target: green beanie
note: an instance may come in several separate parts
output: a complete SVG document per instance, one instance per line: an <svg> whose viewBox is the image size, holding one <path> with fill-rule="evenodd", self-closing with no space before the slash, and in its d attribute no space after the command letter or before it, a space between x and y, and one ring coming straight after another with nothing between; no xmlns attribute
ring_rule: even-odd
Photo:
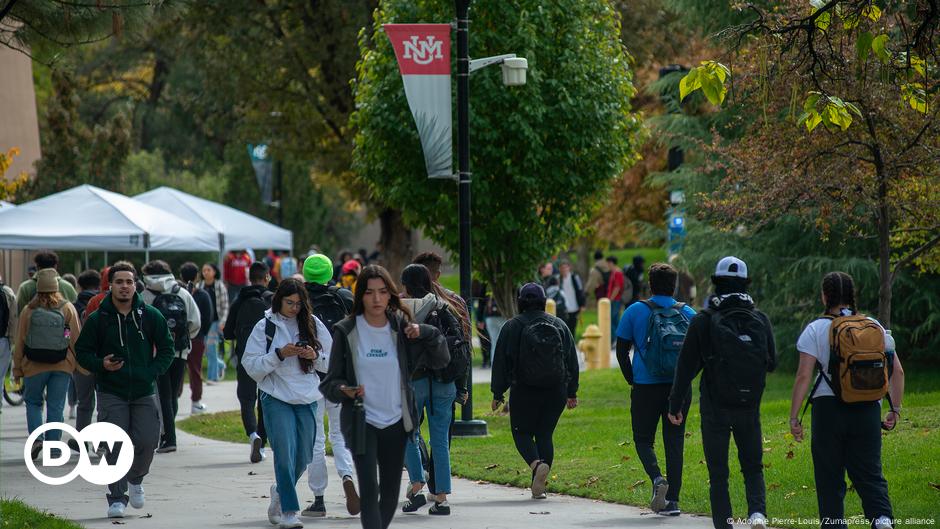
<svg viewBox="0 0 940 529"><path fill-rule="evenodd" d="M333 278L333 265L330 259L326 256L322 254L316 254L307 257L304 262L303 269L304 280L308 282L325 285Z"/></svg>

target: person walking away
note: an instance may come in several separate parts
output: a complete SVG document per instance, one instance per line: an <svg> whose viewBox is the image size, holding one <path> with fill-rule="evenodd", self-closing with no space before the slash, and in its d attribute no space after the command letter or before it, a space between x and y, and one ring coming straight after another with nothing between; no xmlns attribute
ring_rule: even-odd
<svg viewBox="0 0 940 529"><path fill-rule="evenodd" d="M0 383L4 380L11 365L12 359L12 346L15 342L18 319L17 306L15 294L11 288L3 283L2 277L0 277ZM0 409L2 409L3 399L0 397Z"/></svg>
<svg viewBox="0 0 940 529"><path fill-rule="evenodd" d="M853 277L843 272L831 272L822 279L822 301L826 311L804 329L797 342L800 359L793 391L790 412L790 431L796 441L801 442L804 436L799 410L816 367L818 373L807 403L812 405L812 434L811 443L818 508L823 527L842 527L846 526L844 502L846 492L845 473L852 481L853 487L860 497L864 514L875 529L891 529L894 516L881 461L882 430L892 430L899 421L904 388L904 371L895 349L893 337L875 320L858 313L856 307L857 294ZM881 415L882 397L887 397L889 408L883 421Z"/></svg>
<svg viewBox="0 0 940 529"><path fill-rule="evenodd" d="M168 264L160 259L146 263L142 269L144 283L146 287L142 295L145 303L154 307L162 314L173 337L175 356L168 369L157 378L157 385L163 429L160 445L157 449L156 453L170 453L177 451L175 419L178 411L178 397L181 393L184 374L186 368L188 355L191 349L191 340L197 336L201 328L201 322L199 309L191 295L174 277Z"/></svg>
<svg viewBox="0 0 940 529"><path fill-rule="evenodd" d="M491 390L493 394L492 408L495 412L504 402L504 394L509 389L510 423L516 448L532 472L531 494L534 499L546 499L546 483L554 457L553 434L564 408L573 409L578 405L579 368L573 337L564 321L545 312L546 295L541 286L530 282L521 288L518 298L519 315L506 322L498 338L493 363Z"/></svg>
<svg viewBox="0 0 940 529"><path fill-rule="evenodd" d="M264 448L267 443L267 437L264 423L263 410L259 400L257 383L249 376L242 363L245 347L254 328L272 306L273 292L268 291L266 287L270 279L268 266L261 262L255 262L250 266L249 277L251 285L243 289L230 308L224 328L224 339L235 341L234 353L237 360L236 372L237 376L236 392L240 407L242 423L250 445L250 463L258 463L265 458Z"/></svg>
<svg viewBox="0 0 940 529"><path fill-rule="evenodd" d="M16 295L17 307L17 314L21 314L24 307L36 296L37 290L37 282L35 274L19 285ZM34 261L37 272L43 269L57 269L58 261L58 256L55 252L49 251L40 251L34 257ZM56 280L58 284L58 291L63 298L70 303L74 303L77 299L77 294L75 288L67 281L60 277L56 273Z"/></svg>
<svg viewBox="0 0 940 529"><path fill-rule="evenodd" d="M606 258L610 274L606 296L610 301L612 347L616 345L616 331L618 327L621 315L621 310L623 306L623 297L626 293L624 289L625 283L625 278L617 263L617 256L611 255Z"/></svg>
<svg viewBox="0 0 940 529"><path fill-rule="evenodd" d="M58 276L54 268L40 269L36 274L36 295L24 308L18 319L13 358L13 376L15 385L23 378L23 394L26 405L27 426L29 434L46 422L63 422L64 409L70 378L76 367L75 345L82 326L73 305L64 299L58 290ZM35 460L42 450L42 440L60 441L62 430L52 429L35 441L31 449L31 457ZM46 408L46 420L43 421L43 404Z"/></svg>
<svg viewBox="0 0 940 529"><path fill-rule="evenodd" d="M364 267L355 286L353 313L334 327L334 338L327 377L319 387L328 400L341 403L341 427L347 446L353 454L361 498L361 524L364 529L383 529L389 526L397 509L406 440L418 426L414 395L409 383L412 373L422 367L439 370L449 364L449 353L443 336L434 326L414 324L412 316L403 306L396 286L387 271L380 266L372 265ZM397 371L399 376L388 376Z"/></svg>
<svg viewBox="0 0 940 529"><path fill-rule="evenodd" d="M314 502L301 512L303 516L322 517L326 515L324 496L328 483L325 443L327 436L323 419L325 413L329 418L329 435L336 470L341 480L345 495L347 511L352 515L360 513L360 501L353 479L354 472L352 455L346 447L341 428L341 406L322 397L317 402L316 418L318 427L313 449L313 457L307 469L308 485L314 494ZM306 289L313 314L322 322L332 338L335 326L352 312L353 298L351 291L328 285L332 279L333 265L327 255L315 254L307 257L304 262L303 271ZM321 380L326 378L325 368L317 372Z"/></svg>
<svg viewBox="0 0 940 529"><path fill-rule="evenodd" d="M205 263L202 267L201 271L203 279L197 286L207 292L212 303L211 323L206 339L207 381L210 385L223 379L225 370L224 353L224 348L223 334L229 311L229 299L228 290L219 280L219 269L214 263Z"/></svg>
<svg viewBox="0 0 940 529"><path fill-rule="evenodd" d="M485 323L485 311L489 301L486 284L480 281L475 279L472 284L473 300L473 319L479 341L482 360L481 368L486 369L491 368L491 351L493 344Z"/></svg>
<svg viewBox="0 0 940 529"><path fill-rule="evenodd" d="M700 386L700 407L702 440L709 477L709 490L713 524L716 529L731 528L732 507L728 490L729 469L728 464L730 438L733 434L744 483L750 526L755 529L763 529L767 526L766 495L762 461L763 447L760 417L760 405L767 373L775 369L777 360L773 330L769 318L756 308L747 291L750 282L746 262L729 255L719 261L712 279L715 291L710 307L693 318L681 351L669 404L669 420L678 427L688 415L688 399L691 383L699 371L705 370Z"/></svg>
<svg viewBox="0 0 940 529"><path fill-rule="evenodd" d="M240 250L231 252L227 255L223 263L224 271L224 280L227 286L228 294L229 299L235 300L241 289L249 285L248 275L250 266L254 260L247 251Z"/></svg>
<svg viewBox="0 0 940 529"><path fill-rule="evenodd" d="M594 253L594 263L588 275L588 280L585 286L586 292L592 292L595 298L595 303L607 295L609 288L610 276L611 270L608 263L605 259L602 251L596 250Z"/></svg>
<svg viewBox="0 0 940 529"><path fill-rule="evenodd" d="M362 265L356 259L350 259L344 263L341 269L341 274L339 282L339 286L353 292L355 291L355 286L357 281L357 277L362 269Z"/></svg>
<svg viewBox="0 0 940 529"><path fill-rule="evenodd" d="M567 321L569 314L567 301L560 284L560 277L552 275L546 277L540 284L545 290L547 299L552 299L555 303L555 315L565 321Z"/></svg>
<svg viewBox="0 0 940 529"><path fill-rule="evenodd" d="M645 267L645 258L640 254L633 256L632 263L623 269L623 273L626 281L630 283L629 289L632 293L628 301L625 300L625 306L628 307L640 300L644 293L645 289L644 271Z"/></svg>
<svg viewBox="0 0 940 529"><path fill-rule="evenodd" d="M563 260L559 268L561 275L558 277L561 282L561 292L565 299L565 307L568 313L564 320L573 337L578 329L578 317L586 303L586 299L584 295L584 286L578 273L571 270L571 263Z"/></svg>
<svg viewBox="0 0 940 529"><path fill-rule="evenodd" d="M285 250L281 252L276 261L275 266L272 270L277 273L272 273L279 282L292 277L298 273L298 269L297 260L289 254L291 253Z"/></svg>
<svg viewBox="0 0 940 529"><path fill-rule="evenodd" d="M72 372L71 385L74 390L74 398L76 429L80 431L91 423L96 403L95 398L95 383L94 376L82 370L77 369ZM91 269L81 273L78 278L78 283L80 290L77 297L77 301L73 304L77 314L81 320L89 301L100 293L99 288L102 281L101 274L96 270ZM73 414L70 408L70 419Z"/></svg>
<svg viewBox="0 0 940 529"><path fill-rule="evenodd" d="M190 352L186 360L191 396L191 414L195 415L207 412L208 408L202 401L203 388L202 369L203 359L206 348L206 341L213 322L212 307L213 302L208 292L204 289L197 286L196 281L200 272L199 266L192 262L185 262L179 269L180 277L185 286L185 290L192 296L198 309L200 320L200 328L198 334L192 339Z"/></svg>
<svg viewBox="0 0 940 529"><path fill-rule="evenodd" d="M156 399L154 395L156 378L168 369L176 355L167 322L158 309L144 303L142 296L136 293L136 279L133 267L124 263L117 263L109 269L111 289L98 309L88 317L76 344L78 363L95 375L99 421L112 423L126 431L133 443L134 457L130 471L120 480L110 485L107 497L109 518L124 518L127 503L138 510L145 505L145 495L142 483L150 468L160 434L160 423ZM118 452L107 452L105 457L108 464L116 465Z"/></svg>
<svg viewBox="0 0 940 529"><path fill-rule="evenodd" d="M272 301L272 306L256 324L249 337L240 363L246 372L258 385L260 401L270 428L269 439L274 456L276 482L270 487L269 521L282 529L303 528L299 518L300 507L295 485L311 460L317 427L316 416L316 402L320 398L318 368L324 371L332 341L326 326L312 315L306 291L301 282L291 277L280 282Z"/></svg>

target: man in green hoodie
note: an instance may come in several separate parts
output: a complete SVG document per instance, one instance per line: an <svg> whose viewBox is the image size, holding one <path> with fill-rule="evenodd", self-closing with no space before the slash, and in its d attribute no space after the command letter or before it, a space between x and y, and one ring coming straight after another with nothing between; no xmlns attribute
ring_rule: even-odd
<svg viewBox="0 0 940 529"><path fill-rule="evenodd" d="M79 365L95 374L98 406L98 421L115 424L127 432L133 444L134 458L131 468L126 476L109 486L108 503L108 518L123 518L128 501L133 508L143 508L145 499L142 481L149 470L160 433L160 423L154 391L154 383L157 377L168 369L175 355L173 342L165 319L158 310L146 304L136 290L134 267L124 264L118 264L110 269L111 290L98 309L88 317L76 345ZM106 457L110 465L116 462L118 453L109 453Z"/></svg>

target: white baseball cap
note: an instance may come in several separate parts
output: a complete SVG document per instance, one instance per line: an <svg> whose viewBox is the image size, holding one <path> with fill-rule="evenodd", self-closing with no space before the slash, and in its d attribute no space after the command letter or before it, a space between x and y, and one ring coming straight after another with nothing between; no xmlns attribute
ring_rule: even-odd
<svg viewBox="0 0 940 529"><path fill-rule="evenodd" d="M715 277L730 277L747 278L747 265L741 260L733 256L728 256L721 259L716 266Z"/></svg>

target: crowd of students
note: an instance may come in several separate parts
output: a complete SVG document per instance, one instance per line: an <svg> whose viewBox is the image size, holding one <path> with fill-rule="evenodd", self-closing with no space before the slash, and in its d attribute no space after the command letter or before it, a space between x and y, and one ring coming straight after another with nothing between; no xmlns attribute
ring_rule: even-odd
<svg viewBox="0 0 940 529"><path fill-rule="evenodd" d="M166 261L148 261L139 272L126 261L78 276L79 293L57 273L55 253L41 252L36 257L37 272L15 292L0 282L0 370L11 360L13 376L23 381L29 432L47 422L62 422L70 385L74 387L79 429L96 418L122 426L134 442L134 463L126 477L108 487L108 517L123 518L127 504L139 509L146 503L143 483L155 455L176 451L175 417L188 370L194 413L202 413L202 356L209 358L209 382L223 377L222 339L232 341L237 393L251 464L273 452L275 476L267 511L269 522L282 528L302 527L301 516L325 517L324 495L328 482L325 454L326 417L337 471L350 515L359 514L363 528L387 528L397 510L412 514L430 503L430 515L451 515L450 441L455 407L468 399L472 331L471 306L439 284L441 257L423 253L394 280L384 268L350 259L338 265L321 253L308 256L300 266L287 254L275 260L276 280L268 263L232 256L224 268L245 267L245 284L224 285L214 264L184 263L175 276ZM564 410L578 407L579 371L574 332L588 290L597 296L618 295L626 308L615 324L616 356L629 391L634 448L651 483L650 508L660 515L679 516L686 420L691 406L691 381L702 371L699 404L712 517L715 528L731 527L728 456L731 437L737 446L751 527L767 527L760 404L767 374L776 367L777 355L771 323L750 295L747 264L731 255L718 262L701 312L676 297L681 272L663 262L646 268L635 258L628 275L616 270L616 259L599 255L586 287L568 263L561 263L559 277L543 266L538 283L527 283L518 290L516 317L505 319L487 304L477 315L493 344L484 358L492 363L492 409L508 408L514 445L531 472L531 497L544 500L555 453L552 437ZM808 324L796 344L800 355L790 414L790 430L796 441L803 441L801 406L808 392L812 413L812 451L820 520L835 527L844 519L845 473L850 476L873 528L891 527L893 513L881 467L881 429L892 429L900 418L905 375L889 332L857 311L854 280L847 274L833 271L821 280L822 315ZM295 486L306 471L314 499L303 511ZM660 426L665 456L665 473L653 449ZM566 308L561 318L544 312L550 297ZM410 476L403 503L399 504L402 467ZM427 453L418 428L426 419L430 435ZM59 440L61 431L46 432L45 440ZM881 398L888 398L889 410L883 420ZM104 451L98 455L113 463L117 455ZM42 438L30 450L38 458Z"/></svg>

